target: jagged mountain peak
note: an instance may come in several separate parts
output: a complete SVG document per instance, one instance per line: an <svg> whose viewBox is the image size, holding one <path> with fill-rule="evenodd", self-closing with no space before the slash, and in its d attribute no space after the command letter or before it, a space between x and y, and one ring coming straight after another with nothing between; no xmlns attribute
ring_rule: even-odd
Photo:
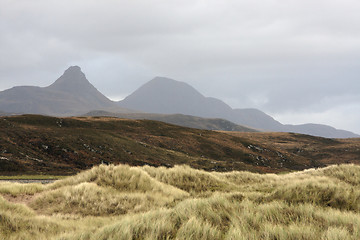
<svg viewBox="0 0 360 240"><path fill-rule="evenodd" d="M64 75L74 75L76 74L81 76L84 75L84 74L79 66L70 66L66 71L65 69Z"/></svg>
<svg viewBox="0 0 360 240"><path fill-rule="evenodd" d="M100 92L89 82L79 66L72 66L67 69L64 72L54 83L47 87L33 87L35 86L18 87L0 92L0 109L6 112L41 114L61 116L66 116L79 114L83 114L92 110L100 109L104 109L120 111L125 111L119 107Z"/></svg>
<svg viewBox="0 0 360 240"><path fill-rule="evenodd" d="M92 84L88 81L85 75L81 70L82 69L78 66L72 66L65 70L65 71L61 77L59 78L51 85L47 88L54 90L68 91L72 92L73 90L77 91L85 89L94 88Z"/></svg>
<svg viewBox="0 0 360 240"><path fill-rule="evenodd" d="M80 67L78 66L70 66L69 68L65 70L63 75L58 79L64 81L75 81L86 80L88 82L85 75L82 71Z"/></svg>

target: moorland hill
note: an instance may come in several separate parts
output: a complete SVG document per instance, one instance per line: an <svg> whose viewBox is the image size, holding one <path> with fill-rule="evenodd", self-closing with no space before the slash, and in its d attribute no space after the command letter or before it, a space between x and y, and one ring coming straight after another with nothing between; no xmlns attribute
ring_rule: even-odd
<svg viewBox="0 0 360 240"><path fill-rule="evenodd" d="M82 117L60 118L37 115L20 115L22 116L0 117L0 173L5 174L32 173L43 174L71 174L103 163L124 164L135 166L145 165L170 167L181 164L185 164L194 168L215 171L249 170L255 172L285 172L342 163L359 163L360 155L360 139L330 139L292 133L261 133L221 132L188 128L151 120L134 120L104 117Z"/></svg>

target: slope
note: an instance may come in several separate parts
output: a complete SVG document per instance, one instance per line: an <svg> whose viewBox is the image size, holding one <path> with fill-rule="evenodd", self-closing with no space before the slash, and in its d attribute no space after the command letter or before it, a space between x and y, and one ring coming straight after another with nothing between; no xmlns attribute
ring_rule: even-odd
<svg viewBox="0 0 360 240"><path fill-rule="evenodd" d="M144 165L169 167L180 164L186 164L194 168L217 171L247 170L257 172L279 172L290 171L341 163L359 163L360 155L360 139L336 140L298 134L282 133L277 137L276 133L241 133L229 132L223 133L212 131L187 128L150 120L130 120L114 118L89 117L73 118L59 118L34 115L22 115L24 116L0 117L0 173L8 175L23 173L64 175L80 171L102 163L127 164L135 166Z"/></svg>
<svg viewBox="0 0 360 240"><path fill-rule="evenodd" d="M165 114L143 113L117 113L102 111L91 111L83 116L96 116L100 117L102 116L122 118L131 119L143 119L160 121L181 126L200 129L213 130L231 131L246 132L257 132L257 130L243 126L235 124L227 120L223 119L217 119L203 118L189 115L177 114Z"/></svg>

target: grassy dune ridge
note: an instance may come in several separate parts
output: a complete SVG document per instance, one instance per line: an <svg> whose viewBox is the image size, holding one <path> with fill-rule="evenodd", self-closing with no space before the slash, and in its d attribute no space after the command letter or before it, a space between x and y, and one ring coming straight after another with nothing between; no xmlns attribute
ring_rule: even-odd
<svg viewBox="0 0 360 240"><path fill-rule="evenodd" d="M238 171L223 173L198 170L185 166L176 166L172 168L143 166L144 167L132 167L125 165L101 165L47 185L33 184L0 183L0 239L80 239L84 240L101 239L319 239L360 239L360 165L340 165L285 174L260 174Z"/></svg>

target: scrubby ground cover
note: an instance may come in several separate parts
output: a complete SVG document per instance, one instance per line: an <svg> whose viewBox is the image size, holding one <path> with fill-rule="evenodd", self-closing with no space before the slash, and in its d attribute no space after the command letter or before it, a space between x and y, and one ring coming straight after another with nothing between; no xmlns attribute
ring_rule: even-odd
<svg viewBox="0 0 360 240"><path fill-rule="evenodd" d="M0 117L0 175L8 176L17 175L72 175L102 163L119 164L128 164L134 166L141 166L146 165L171 167L184 164L196 169L225 172L236 170L263 173L274 173L296 171L335 164L346 163L360 164L360 139L330 139L291 133L262 133L220 132L187 128L155 121L121 119L105 117L84 117L62 118L34 115L21 115L23 116Z"/></svg>
<svg viewBox="0 0 360 240"><path fill-rule="evenodd" d="M223 173L198 170L185 166L176 166L172 168L143 166L144 167L132 167L125 165L102 165L47 185L34 184L0 183L0 239L79 239L83 240L114 239L292 239L360 239L360 165L340 165L285 174L260 174L238 171Z"/></svg>

